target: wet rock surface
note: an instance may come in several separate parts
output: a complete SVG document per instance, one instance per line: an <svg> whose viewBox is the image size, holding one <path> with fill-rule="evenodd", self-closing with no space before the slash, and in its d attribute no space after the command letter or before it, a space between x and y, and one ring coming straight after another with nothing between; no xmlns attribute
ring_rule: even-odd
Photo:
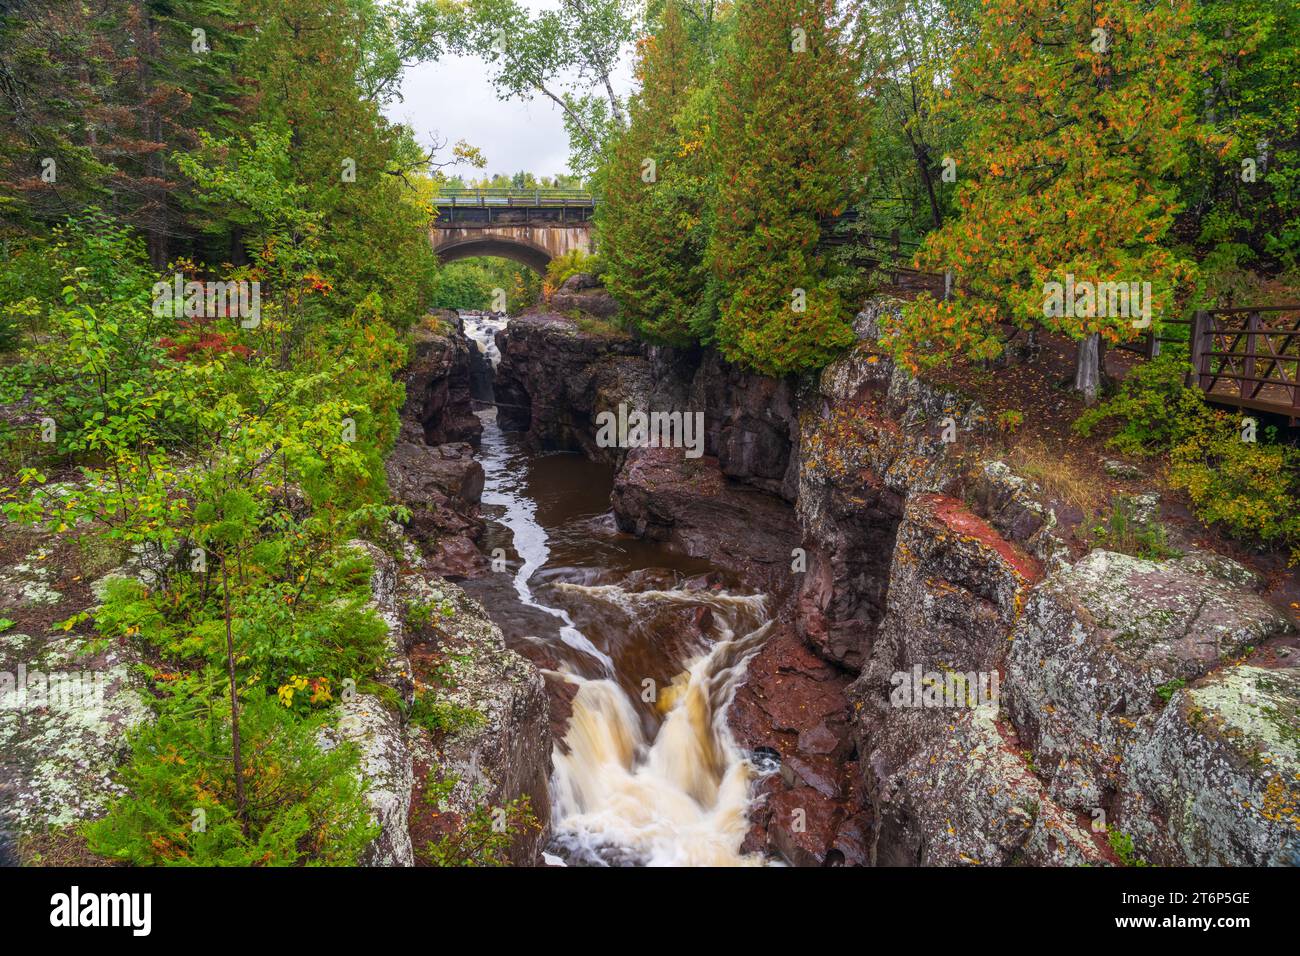
<svg viewBox="0 0 1300 956"><path fill-rule="evenodd" d="M467 338L461 319L454 312L429 314L411 332L411 360L404 374L408 397L401 411L401 433L385 465L392 498L412 511L407 527L429 557L434 570L457 579L482 574L489 564L476 546L485 526L479 510L484 478L482 466L475 460L473 444L481 438L482 424L472 410L471 391L474 358L480 358L477 347Z"/></svg>
<svg viewBox="0 0 1300 956"><path fill-rule="evenodd" d="M463 443L446 444L433 447L409 442L398 442L385 464L393 498L412 511L408 527L430 556L434 566L442 573L455 577L468 577L482 572L488 564L476 544L485 526L478 510L485 474L470 445Z"/></svg>
<svg viewBox="0 0 1300 956"><path fill-rule="evenodd" d="M851 736L851 713L844 692L850 676L812 652L788 623L779 626L748 666L746 681L738 690L727 718L739 744L751 752L757 751L774 764L759 780L749 831L743 846L746 852L774 853L798 865L863 865L869 862L871 819Z"/></svg>
<svg viewBox="0 0 1300 956"><path fill-rule="evenodd" d="M465 335L462 321L456 313L449 310L440 310L424 317L411 331L411 358L402 376L406 389L406 400L401 412L401 440L433 445L451 442L477 442L482 430L481 422L473 412L471 352L475 351Z"/></svg>
<svg viewBox="0 0 1300 956"><path fill-rule="evenodd" d="M503 430L526 432L528 444L540 450L577 450L592 459L619 463L626 449L598 447L596 417L603 410L616 412L620 403L645 410L650 389L649 367L639 343L620 335L582 333L576 320L549 311L517 316L495 337L501 356L493 389L499 406L499 422Z"/></svg>
<svg viewBox="0 0 1300 956"><path fill-rule="evenodd" d="M623 468L617 475L611 502L619 529L669 544L691 556L705 558L718 565L739 572L769 592L779 594L790 587L792 552L799 535L791 510L782 500L725 478L717 459L707 455L693 460L675 448L638 448L630 450Z"/></svg>

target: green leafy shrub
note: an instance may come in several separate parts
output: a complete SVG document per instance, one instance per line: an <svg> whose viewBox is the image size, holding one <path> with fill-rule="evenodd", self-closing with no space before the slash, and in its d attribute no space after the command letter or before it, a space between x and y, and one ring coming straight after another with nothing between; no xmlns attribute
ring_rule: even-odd
<svg viewBox="0 0 1300 956"><path fill-rule="evenodd" d="M602 267L599 256L587 253L580 249L573 249L568 252L554 258L547 264L546 283L552 290L559 289L567 279L574 275L585 273L599 276Z"/></svg>
<svg viewBox="0 0 1300 956"><path fill-rule="evenodd" d="M1185 378L1190 368L1185 359L1175 354L1163 354L1150 361L1136 365L1121 383L1116 394L1104 403L1087 410L1075 421L1074 428L1080 435L1089 436L1105 425L1115 429L1106 442L1122 453L1140 456L1156 454L1167 450L1184 437L1208 412L1199 391L1186 385Z"/></svg>
<svg viewBox="0 0 1300 956"><path fill-rule="evenodd" d="M1216 410L1201 417L1170 453L1169 482L1187 493L1199 520L1221 528L1232 537L1257 545L1290 548L1292 563L1300 562L1300 512L1295 505L1300 499L1300 449L1277 443L1276 428L1264 428L1265 441L1244 441L1239 416Z"/></svg>
<svg viewBox="0 0 1300 956"><path fill-rule="evenodd" d="M430 627L440 618L448 618L454 616L454 607L448 599L438 598L427 601L413 598L407 601L405 609L405 620L408 626L415 630L420 630Z"/></svg>
<svg viewBox="0 0 1300 956"><path fill-rule="evenodd" d="M293 554L272 542L249 553L243 585L231 591L231 622L239 676L272 689L292 687L297 678L311 682L317 705L332 702L335 690L347 679L358 681L372 674L383 657L387 629L370 606L371 561L363 554L345 547L327 556L308 581L295 581ZM223 665L227 653L222 588L207 575L179 577L170 589L150 589L134 578L112 580L106 585L104 603L95 612L96 629L106 638L128 637L144 641L174 663ZM290 693L287 703L301 708L309 698Z"/></svg>
<svg viewBox="0 0 1300 956"><path fill-rule="evenodd" d="M1245 441L1241 415L1210 408L1198 389L1185 385L1186 362L1171 354L1134 367L1110 400L1080 416L1074 428L1086 436L1103 426L1114 428L1107 444L1132 455L1170 454L1169 484L1187 493L1198 519L1232 537L1255 545L1291 548L1293 560L1300 560L1300 517L1294 505L1300 498L1300 451L1279 442L1276 428L1264 428L1261 441ZM1160 542L1147 541L1144 545L1162 549Z"/></svg>
<svg viewBox="0 0 1300 956"><path fill-rule="evenodd" d="M243 695L240 716L246 797L245 814L238 814L231 761L230 708L220 673L209 671L202 675L173 681L156 722L142 726L130 735L131 755L116 779L130 792L112 806L107 816L84 827L92 851L139 865L212 866L354 865L379 828L372 822L357 771L357 750L346 743L324 752L316 737L328 714L300 720L255 687Z"/></svg>
<svg viewBox="0 0 1300 956"><path fill-rule="evenodd" d="M502 867L510 864L509 854L517 839L541 828L528 797L522 796L498 808L480 804L469 814L460 819L455 830L427 843L419 853L423 862L430 866L449 867L473 866L478 867ZM456 777L438 778L431 770L425 785L424 806L440 816L444 811L444 802L459 781Z"/></svg>
<svg viewBox="0 0 1300 956"><path fill-rule="evenodd" d="M1182 678L1174 678L1156 688L1156 694L1166 705L1170 701L1175 693L1185 687L1187 682Z"/></svg>
<svg viewBox="0 0 1300 956"><path fill-rule="evenodd" d="M1119 859L1121 865L1127 867L1145 867L1150 865L1137 855L1131 836L1121 830L1111 829L1108 833L1108 842Z"/></svg>

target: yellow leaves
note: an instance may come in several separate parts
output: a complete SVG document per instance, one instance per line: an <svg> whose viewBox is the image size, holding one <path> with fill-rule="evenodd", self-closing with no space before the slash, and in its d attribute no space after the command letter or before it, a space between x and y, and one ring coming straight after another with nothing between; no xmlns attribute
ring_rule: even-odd
<svg viewBox="0 0 1300 956"><path fill-rule="evenodd" d="M308 685L308 679L299 675L294 675L289 682L280 686L277 691L277 696L283 706L288 707L292 706L295 693L306 689Z"/></svg>

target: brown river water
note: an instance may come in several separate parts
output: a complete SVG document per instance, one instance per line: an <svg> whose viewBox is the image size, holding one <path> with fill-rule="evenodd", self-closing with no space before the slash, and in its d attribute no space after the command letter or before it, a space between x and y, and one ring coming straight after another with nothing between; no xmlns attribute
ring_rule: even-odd
<svg viewBox="0 0 1300 956"><path fill-rule="evenodd" d="M488 526L481 545L500 569L464 584L502 629L510 646L542 666L550 684L567 683L573 713L553 753L551 858L572 865L743 865L765 863L761 857L740 855L753 776L760 771L737 746L726 724L726 712L747 662L767 635L767 601L702 561L675 554L662 545L618 532L609 508L613 469L574 453L532 453L516 435L500 431L491 407L479 412L485 426L479 456L487 477L481 503ZM467 333L486 346L490 328L466 314Z"/></svg>

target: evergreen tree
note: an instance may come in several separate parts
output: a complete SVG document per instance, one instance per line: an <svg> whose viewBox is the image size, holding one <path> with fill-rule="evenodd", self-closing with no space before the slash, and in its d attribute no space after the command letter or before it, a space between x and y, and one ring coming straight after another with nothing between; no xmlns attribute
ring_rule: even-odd
<svg viewBox="0 0 1300 956"><path fill-rule="evenodd" d="M952 273L955 291L947 302L923 296L905 308L902 321L886 329L885 342L911 365L939 364L955 353L976 359L994 358L1002 351L1001 322L1064 333L1080 342L1075 386L1091 402L1099 387L1102 342L1115 343L1138 336L1144 319L1080 299L1054 309L1047 300L1049 283L1091 284L1121 282L1151 283L1150 311L1156 318L1173 310L1175 291L1190 277L1190 265L1162 246L1177 209L1176 188L1170 177L1186 168L1189 144L1197 129L1188 103L1199 54L1192 31L1189 0L1110 0L988 0L980 15L978 40L958 50L952 92L944 106L968 118L972 132L957 156L958 216L930 236L919 260L924 267Z"/></svg>
<svg viewBox="0 0 1300 956"><path fill-rule="evenodd" d="M666 5L660 30L640 42L637 74L642 86L630 105L630 127L616 139L599 181L604 199L599 210L606 284L622 304L625 317L650 340L677 345L690 344L701 331L698 315L707 277L703 259L707 234L705 215L709 179L703 142L686 110L691 91L693 53L676 4Z"/></svg>
<svg viewBox="0 0 1300 956"><path fill-rule="evenodd" d="M861 193L866 143L857 67L838 34L831 0L754 0L739 8L735 42L719 81L715 144L717 168L716 208L708 258L722 297L715 336L722 353L729 359L775 375L821 366L852 341L851 306L834 282L827 257L819 249L822 219L838 214Z"/></svg>
<svg viewBox="0 0 1300 956"><path fill-rule="evenodd" d="M1200 76L1199 93L1203 121L1220 135L1200 144L1194 164L1182 181L1189 237L1203 255L1202 279L1207 299L1255 296L1251 285L1259 280L1247 270L1271 274L1300 268L1300 85L1296 79L1300 40L1300 2L1293 0L1268 4L1245 4L1230 0L1198 0L1195 12L1197 27L1207 44L1207 70Z"/></svg>
<svg viewBox="0 0 1300 956"><path fill-rule="evenodd" d="M167 4L110 0L92 5L56 0L22 0L0 18L0 203L37 220L79 212L88 202L100 202L143 231L155 267L165 264L174 239L189 235L181 210L188 187L171 158L198 145L198 130L229 131L243 104L233 73L242 39L232 25L237 16L227 0L176 0Z"/></svg>

